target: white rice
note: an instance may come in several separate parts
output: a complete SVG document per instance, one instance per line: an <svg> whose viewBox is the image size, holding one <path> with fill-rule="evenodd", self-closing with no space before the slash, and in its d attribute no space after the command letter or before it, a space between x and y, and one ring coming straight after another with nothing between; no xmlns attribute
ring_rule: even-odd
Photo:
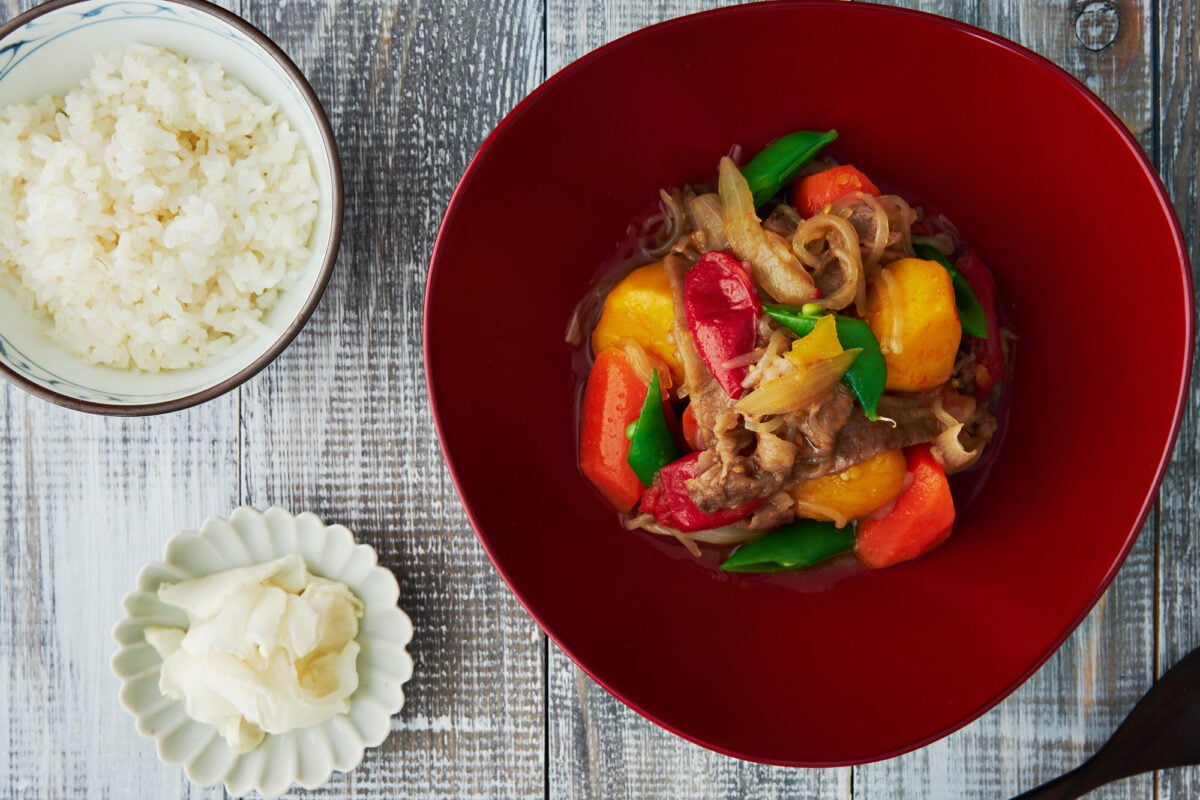
<svg viewBox="0 0 1200 800"><path fill-rule="evenodd" d="M154 371L201 365L229 348L241 336L270 333L261 320L308 258L308 243L317 214L317 190L308 153L282 114L225 74L219 65L193 61L154 47L133 44L97 56L89 77L64 97L49 97L0 109L0 285L15 291L30 308L51 315L53 339L88 362Z"/></svg>

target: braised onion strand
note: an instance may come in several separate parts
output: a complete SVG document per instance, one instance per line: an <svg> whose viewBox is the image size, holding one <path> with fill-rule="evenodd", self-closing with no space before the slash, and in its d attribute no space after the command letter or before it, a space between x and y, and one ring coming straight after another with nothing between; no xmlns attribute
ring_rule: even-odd
<svg viewBox="0 0 1200 800"><path fill-rule="evenodd" d="M914 252L912 245L912 232L911 227L916 218L916 213L904 199L896 195L885 195L878 197L877 201L887 214L890 230L894 233L899 233L899 241L901 252L899 257L912 256Z"/></svg>
<svg viewBox="0 0 1200 800"><path fill-rule="evenodd" d="M832 214L849 220L853 219L853 205L858 204L865 206L871 213L871 225L856 230L860 235L865 228L870 234L870 242L861 242L863 266L868 275L873 275L887 248L891 228L888 215L882 204L872 195L864 192L856 191L847 194L835 201L830 208Z"/></svg>
<svg viewBox="0 0 1200 800"><path fill-rule="evenodd" d="M845 218L831 214L820 214L801 222L793 236L791 246L796 258L806 266L816 268L823 265L821 254L827 247L827 252L838 263L842 279L836 290L816 302L824 308L831 310L840 310L854 302L860 313L865 313L866 303L866 282L857 232ZM814 243L820 245L816 251L811 248Z"/></svg>
<svg viewBox="0 0 1200 800"><path fill-rule="evenodd" d="M861 351L855 348L847 350L832 358L822 360L806 368L798 367L779 376L766 381L736 402L735 409L745 416L760 416L797 411L825 397L842 377Z"/></svg>
<svg viewBox="0 0 1200 800"><path fill-rule="evenodd" d="M729 247L724 228L720 197L714 193L708 193L690 199L687 204L688 212L695 230L700 248L703 252L724 250Z"/></svg>
<svg viewBox="0 0 1200 800"><path fill-rule="evenodd" d="M687 231L686 215L681 195L677 192L670 193L660 189L660 211L649 219L643 227L643 235L639 242L641 252L647 260L652 261L660 259L667 254Z"/></svg>
<svg viewBox="0 0 1200 800"><path fill-rule="evenodd" d="M903 352L903 342L902 335L904 320L901 292L898 282L890 270L885 268L880 273L879 280L876 284L881 295L881 304L885 307L891 309L892 323L888 332L880 341L881 352L885 354L899 354Z"/></svg>
<svg viewBox="0 0 1200 800"><path fill-rule="evenodd" d="M812 278L797 259L787 241L781 237L762 228L748 184L738 168L729 158L722 158L720 165L718 186L725 232L730 247L738 258L749 263L755 282L776 302L799 305L812 301L817 295Z"/></svg>

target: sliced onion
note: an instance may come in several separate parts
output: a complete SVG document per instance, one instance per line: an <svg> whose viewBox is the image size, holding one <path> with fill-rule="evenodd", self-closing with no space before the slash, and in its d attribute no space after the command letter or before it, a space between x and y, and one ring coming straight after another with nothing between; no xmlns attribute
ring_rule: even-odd
<svg viewBox="0 0 1200 800"><path fill-rule="evenodd" d="M656 369L659 373L660 385L664 392L671 389L673 384L670 372L660 360L646 351L640 343L631 338L623 338L616 343L622 348L634 372L640 381L648 386Z"/></svg>
<svg viewBox="0 0 1200 800"><path fill-rule="evenodd" d="M687 233L687 225L682 196L675 192L669 193L665 190L660 190L660 211L649 219L643 227L643 233L639 240L639 248L646 258L652 261L660 259L670 252L681 237Z"/></svg>
<svg viewBox="0 0 1200 800"><path fill-rule="evenodd" d="M760 349L756 349L734 357L724 362L720 366L722 370L731 370L756 364L761 360L764 351Z"/></svg>
<svg viewBox="0 0 1200 800"><path fill-rule="evenodd" d="M959 440L959 435L964 426L963 423L958 423L939 434L934 440L931 447L931 452L934 456L943 466L947 475L959 472L974 464L981 454L983 448L978 448L973 451L967 451Z"/></svg>
<svg viewBox="0 0 1200 800"><path fill-rule="evenodd" d="M837 528L844 528L849 520L838 510L832 507L809 502L798 498L795 502L797 516L812 519L833 521Z"/></svg>
<svg viewBox="0 0 1200 800"><path fill-rule="evenodd" d="M684 545L693 556L697 557L701 557L701 552L696 542L695 536L675 529L665 528L661 531L651 531L663 535L669 535L674 537Z"/></svg>
<svg viewBox="0 0 1200 800"><path fill-rule="evenodd" d="M895 507L900 495L907 486L911 484L911 479L912 473L908 473L906 477L908 478L907 483L898 494L878 509L866 515L868 519L878 520L882 519L889 515Z"/></svg>
<svg viewBox="0 0 1200 800"><path fill-rule="evenodd" d="M852 225L844 218L831 214L819 214L800 223L792 238L791 247L796 258L806 266L814 268L821 264L820 250L814 252L809 246L815 242L825 242L829 252L838 261L844 281L836 291L817 301L822 307L832 310L840 310L854 302L862 315L866 308L866 286L858 236Z"/></svg>
<svg viewBox="0 0 1200 800"><path fill-rule="evenodd" d="M887 215L881 204L876 201L873 196L864 193L863 200L871 207L874 214L875 234L869 254L865 260L865 267L872 270L878 266L886 247L890 231L890 223Z"/></svg>
<svg viewBox="0 0 1200 800"><path fill-rule="evenodd" d="M909 256L913 255L911 227L916 218L916 214L906 200L896 195L885 195L876 199L886 212L891 230L900 233L902 249L905 255Z"/></svg>
<svg viewBox="0 0 1200 800"><path fill-rule="evenodd" d="M721 210L721 202L719 196L713 192L695 197L688 201L688 209L697 232L702 236L701 247L703 251L715 251L724 250L729 247L724 228Z"/></svg>
<svg viewBox="0 0 1200 800"><path fill-rule="evenodd" d="M815 299L816 290L811 277L793 254L788 242L776 234L764 231L756 214L753 198L744 176L730 159L722 158L718 184L725 233L730 247L738 258L749 263L755 281L775 302L802 305Z"/></svg>
<svg viewBox="0 0 1200 800"><path fill-rule="evenodd" d="M735 409L746 416L761 416L786 413L798 410L820 400L832 390L861 351L855 347L832 358L820 361L806 368L796 368L780 376L766 381L736 402Z"/></svg>
<svg viewBox="0 0 1200 800"><path fill-rule="evenodd" d="M783 425L784 420L778 416L766 421L757 421L753 419L744 419L744 426L747 430L753 433L772 433L778 429Z"/></svg>
<svg viewBox="0 0 1200 800"><path fill-rule="evenodd" d="M725 526L720 528L698 531L691 534L695 541L712 545L725 546L750 542L762 537L767 531L745 529L735 526Z"/></svg>
<svg viewBox="0 0 1200 800"><path fill-rule="evenodd" d="M885 354L898 354L903 352L903 344L902 335L904 320L902 297L898 283L890 270L885 268L881 271L876 285L883 305L891 310L892 318L891 329L880 342L881 351Z"/></svg>
<svg viewBox="0 0 1200 800"><path fill-rule="evenodd" d="M944 407L942 395L935 399L931 409L944 430L932 441L931 452L949 475L964 470L976 462L982 453L982 446L972 451L967 451L960 441L959 436L965 424L974 414L975 400L967 397L960 410L963 416L961 418L953 414Z"/></svg>
<svg viewBox="0 0 1200 800"><path fill-rule="evenodd" d="M650 514L640 514L624 522L627 529L639 529L660 535L674 537L684 545L692 555L699 557L701 553L698 543L720 546L727 546L755 541L765 535L766 531L750 530L734 526L728 526L692 532L685 532L660 524Z"/></svg>
<svg viewBox="0 0 1200 800"><path fill-rule="evenodd" d="M938 395L934 400L931 406L931 410L944 429L959 423L966 423L974 416L977 403L975 398L951 392ZM948 409L944 403L948 396L954 401L954 409Z"/></svg>
<svg viewBox="0 0 1200 800"><path fill-rule="evenodd" d="M865 269L873 274L874 269L878 266L887 246L890 230L890 224L887 212L882 205L873 195L857 191L846 194L831 205L831 213L844 217L849 210L852 217L852 206L857 203L863 204L871 210L873 218L873 239L867 244L862 261Z"/></svg>
<svg viewBox="0 0 1200 800"><path fill-rule="evenodd" d="M923 244L932 247L945 256L950 256L956 251L956 245L954 239L949 233L943 232L930 236L921 236L915 235L911 237L914 244Z"/></svg>

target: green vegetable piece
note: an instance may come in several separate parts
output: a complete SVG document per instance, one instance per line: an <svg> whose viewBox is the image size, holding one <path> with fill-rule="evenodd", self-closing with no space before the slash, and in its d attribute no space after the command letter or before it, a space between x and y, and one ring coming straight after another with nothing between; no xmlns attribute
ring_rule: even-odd
<svg viewBox="0 0 1200 800"><path fill-rule="evenodd" d="M886 364L878 342L870 328L864 321L835 314L835 325L839 341L844 349L859 348L861 352L843 376L842 380L856 397L868 419L874 421L878 419L877 407L884 390L887 374ZM764 311L773 319L799 336L805 336L813 331L822 314L806 314L803 309L780 305L764 305Z"/></svg>
<svg viewBox="0 0 1200 800"><path fill-rule="evenodd" d="M768 201L805 165L809 162L826 146L838 137L836 129L825 132L799 131L784 136L771 143L753 158L742 170L753 196L756 207Z"/></svg>
<svg viewBox="0 0 1200 800"><path fill-rule="evenodd" d="M680 453L664 414L658 371L654 370L642 409L637 420L626 429L626 436L630 442L627 462L642 484L648 487L660 469L678 458Z"/></svg>
<svg viewBox="0 0 1200 800"><path fill-rule="evenodd" d="M851 528L838 529L832 522L802 521L775 529L762 538L741 547L725 560L720 567L723 571L742 572L770 572L809 567L840 554L850 551L854 547L855 535Z"/></svg>
<svg viewBox="0 0 1200 800"><path fill-rule="evenodd" d="M919 258L938 262L947 270L951 278L958 312L963 331L969 335L982 339L987 339L987 318L986 313L966 278L952 265L948 258L931 244L914 244L914 251Z"/></svg>

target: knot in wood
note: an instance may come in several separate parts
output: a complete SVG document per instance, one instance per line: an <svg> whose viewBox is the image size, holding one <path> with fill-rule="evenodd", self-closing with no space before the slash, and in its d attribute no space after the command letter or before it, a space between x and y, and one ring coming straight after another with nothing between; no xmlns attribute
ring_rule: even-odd
<svg viewBox="0 0 1200 800"><path fill-rule="evenodd" d="M1111 45L1117 38L1120 23L1118 7L1110 0L1102 0L1088 3L1077 15L1075 21L1075 36L1082 46L1091 51L1100 51Z"/></svg>

